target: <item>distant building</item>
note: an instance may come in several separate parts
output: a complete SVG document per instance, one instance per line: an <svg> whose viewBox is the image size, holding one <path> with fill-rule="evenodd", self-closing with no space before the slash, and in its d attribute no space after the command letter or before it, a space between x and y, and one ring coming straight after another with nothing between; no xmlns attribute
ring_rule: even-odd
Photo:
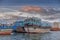
<svg viewBox="0 0 60 40"><path fill-rule="evenodd" d="M53 28L60 28L60 22L55 22L54 21L52 29Z"/></svg>
<svg viewBox="0 0 60 40"><path fill-rule="evenodd" d="M52 31L60 31L60 22L54 22L52 27L51 30Z"/></svg>

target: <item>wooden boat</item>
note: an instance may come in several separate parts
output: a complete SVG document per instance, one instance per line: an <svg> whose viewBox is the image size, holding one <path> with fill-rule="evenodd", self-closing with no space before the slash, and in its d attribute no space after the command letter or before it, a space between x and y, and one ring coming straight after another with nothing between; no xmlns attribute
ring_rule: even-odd
<svg viewBox="0 0 60 40"><path fill-rule="evenodd" d="M50 31L50 29L48 28L42 28L40 24L41 24L41 20L39 18L39 20L35 18L27 18L24 22L24 26L22 28L21 24L20 26L21 22L16 22L15 21L16 25L19 24L19 26L17 26L17 30L16 31L21 33L21 32L25 33L23 32L32 33L45 33ZM23 24L23 23L22 22L22 24Z"/></svg>
<svg viewBox="0 0 60 40"><path fill-rule="evenodd" d="M60 31L60 22L54 22L52 27L51 30L52 31Z"/></svg>
<svg viewBox="0 0 60 40"><path fill-rule="evenodd" d="M1 29L0 31L0 35L11 35L12 31L12 29Z"/></svg>
<svg viewBox="0 0 60 40"><path fill-rule="evenodd" d="M60 31L60 28L51 28L51 31Z"/></svg>

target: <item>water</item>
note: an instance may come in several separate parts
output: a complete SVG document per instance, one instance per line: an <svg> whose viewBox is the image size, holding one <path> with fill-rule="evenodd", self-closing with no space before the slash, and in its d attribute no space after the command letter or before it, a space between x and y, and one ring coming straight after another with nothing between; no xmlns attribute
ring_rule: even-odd
<svg viewBox="0 0 60 40"><path fill-rule="evenodd" d="M23 33L11 35L0 35L0 40L60 40L60 32L58 30L57 32L53 32L40 34L32 34L24 33L26 34Z"/></svg>

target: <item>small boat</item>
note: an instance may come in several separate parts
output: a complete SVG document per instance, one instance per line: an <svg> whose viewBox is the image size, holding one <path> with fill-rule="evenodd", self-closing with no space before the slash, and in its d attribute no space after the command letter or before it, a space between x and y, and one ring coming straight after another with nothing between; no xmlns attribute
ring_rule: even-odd
<svg viewBox="0 0 60 40"><path fill-rule="evenodd" d="M37 18L38 19L34 18L26 18L28 19L24 19L26 20L22 22L21 21L15 22L15 24L14 28L15 26L17 27L16 32L23 33L45 33L50 32L50 28L42 28L41 24L41 20ZM17 24L19 26L16 26ZM22 26L23 25L25 26ZM49 26L48 25L48 27L49 27Z"/></svg>
<svg viewBox="0 0 60 40"><path fill-rule="evenodd" d="M52 27L51 30L52 31L60 31L60 22L54 22Z"/></svg>
<svg viewBox="0 0 60 40"><path fill-rule="evenodd" d="M51 28L51 31L60 31L60 28Z"/></svg>
<svg viewBox="0 0 60 40"><path fill-rule="evenodd" d="M0 35L11 35L12 31L12 29L1 29L0 31Z"/></svg>

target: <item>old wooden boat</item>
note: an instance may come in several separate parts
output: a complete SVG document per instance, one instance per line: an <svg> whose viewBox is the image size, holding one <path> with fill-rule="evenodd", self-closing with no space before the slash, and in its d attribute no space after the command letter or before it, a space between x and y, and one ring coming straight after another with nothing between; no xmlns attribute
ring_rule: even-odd
<svg viewBox="0 0 60 40"><path fill-rule="evenodd" d="M12 29L1 29L0 31L0 35L11 35L12 31Z"/></svg>

